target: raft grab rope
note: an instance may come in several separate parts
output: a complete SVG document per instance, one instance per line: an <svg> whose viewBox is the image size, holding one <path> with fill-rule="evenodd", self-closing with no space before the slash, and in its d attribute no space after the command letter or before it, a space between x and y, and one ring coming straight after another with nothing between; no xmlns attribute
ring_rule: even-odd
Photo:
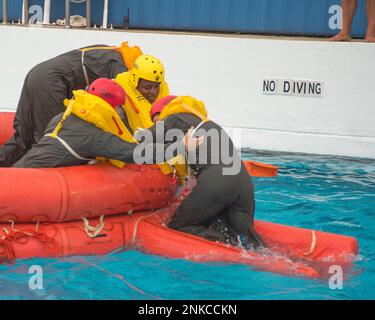
<svg viewBox="0 0 375 320"><path fill-rule="evenodd" d="M82 217L84 229L88 237L93 238L97 237L100 232L101 232L105 225L104 219L104 215L101 215L99 219L99 224L98 224L95 226L90 226L89 221L87 218Z"/></svg>
<svg viewBox="0 0 375 320"><path fill-rule="evenodd" d="M311 246L309 251L303 254L305 256L312 254L315 250L316 248L316 244L317 240L316 236L316 232L315 230L313 231L312 232Z"/></svg>
<svg viewBox="0 0 375 320"><path fill-rule="evenodd" d="M39 231L39 221L37 222L35 231L26 230L22 231L15 228L15 222L9 219L10 225L10 231L4 227L2 229L5 233L0 239L0 264L3 263L14 264L16 260L16 255L14 249L14 243L25 245L30 238L34 238L40 242L46 250L50 252L51 255L56 257L62 255L62 248L55 239Z"/></svg>

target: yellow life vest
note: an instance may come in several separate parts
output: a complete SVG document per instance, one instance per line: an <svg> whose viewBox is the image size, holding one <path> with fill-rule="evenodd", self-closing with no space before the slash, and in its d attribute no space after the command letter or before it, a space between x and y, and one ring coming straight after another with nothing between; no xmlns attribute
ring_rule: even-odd
<svg viewBox="0 0 375 320"><path fill-rule="evenodd" d="M168 116L180 113L188 113L193 114L198 117L204 122L210 121L207 117L207 112L204 103L201 101L189 96L179 96L171 101L168 105L164 107L159 116L159 120L162 120L168 117Z"/></svg>
<svg viewBox="0 0 375 320"><path fill-rule="evenodd" d="M151 118L150 113L152 106L146 98L135 88L133 80L131 70L117 75L115 81L122 86L125 91L127 96L126 102L124 108L126 112L129 124L134 133L138 128L143 128L143 129L151 127L154 124ZM156 100L169 95L169 89L167 84L165 81L161 81L159 94Z"/></svg>
<svg viewBox="0 0 375 320"><path fill-rule="evenodd" d="M125 141L132 143L136 143L136 141L124 124L118 114L111 105L102 99L83 90L75 90L73 93L74 98L70 100L66 99L64 100L64 104L67 108L62 118L50 136L56 138L58 133L61 129L64 122L71 113L83 120L92 124L106 132L113 134ZM108 159L97 157L98 161L109 160L114 165L121 168L126 164L118 160Z"/></svg>
<svg viewBox="0 0 375 320"><path fill-rule="evenodd" d="M186 96L180 96L175 99L171 101L168 105L164 107L161 113L160 112L159 120L163 120L172 115L180 113L188 113L193 114L198 117L204 122L210 121L207 117L207 112L205 106L203 102L192 97ZM183 182L188 174L188 166L183 155L179 155L171 159L167 163L175 167L178 177L179 175L180 182Z"/></svg>

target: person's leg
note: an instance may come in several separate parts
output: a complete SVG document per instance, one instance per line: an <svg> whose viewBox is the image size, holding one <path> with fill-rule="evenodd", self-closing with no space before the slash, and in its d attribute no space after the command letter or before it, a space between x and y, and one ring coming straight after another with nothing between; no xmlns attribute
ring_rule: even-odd
<svg viewBox="0 0 375 320"><path fill-rule="evenodd" d="M342 18L343 24L342 29L338 34L331 38L329 39L332 41L351 41L351 35L350 37L352 21L356 11L357 5L357 0L342 0Z"/></svg>
<svg viewBox="0 0 375 320"><path fill-rule="evenodd" d="M225 235L216 230L212 228L209 228L205 226L201 225L191 225L187 226L181 226L177 228L173 228L170 226L173 229L190 234L204 238L211 241L216 241L225 243L226 239Z"/></svg>
<svg viewBox="0 0 375 320"><path fill-rule="evenodd" d="M264 244L254 229L254 216L255 208L254 187L250 177L242 164L240 175L240 180L241 188L237 200L223 212L223 217L226 224L234 234L244 238L244 242L257 247Z"/></svg>
<svg viewBox="0 0 375 320"><path fill-rule="evenodd" d="M24 148L21 147L21 143L17 142L17 136L13 135L4 145L0 147L0 167L10 167L15 163L26 153Z"/></svg>
<svg viewBox="0 0 375 320"><path fill-rule="evenodd" d="M367 28L366 32L365 39L367 42L375 42L375 0L367 0L366 3L367 24Z"/></svg>
<svg viewBox="0 0 375 320"><path fill-rule="evenodd" d="M240 237L243 242L242 244L246 243L246 244L254 246L255 248L259 246L264 244L256 232L254 228L254 222L252 213L243 209L240 205L234 204L228 208L224 211L223 220L228 229L228 234L233 235L237 238ZM245 249L249 249L246 245Z"/></svg>
<svg viewBox="0 0 375 320"><path fill-rule="evenodd" d="M232 229L228 222L225 218L227 210L227 208L225 208L221 213L221 214L214 218L210 224L209 227L210 230L215 230L216 232L220 232L222 236L222 238L221 242L232 245L233 246L237 246L240 244L238 243L239 237L238 239L239 234Z"/></svg>
<svg viewBox="0 0 375 320"><path fill-rule="evenodd" d="M210 240L220 241L224 241L223 234L209 227L213 219L221 213L224 208L235 201L233 194L229 189L235 189L237 183L232 183L233 179L229 178L225 179L221 174L221 168L218 166L213 166L204 169L197 179L197 184L195 187L177 209L175 214L169 224L170 228L204 237Z"/></svg>
<svg viewBox="0 0 375 320"><path fill-rule="evenodd" d="M32 146L34 143L38 142L43 135L46 128L50 120L59 113L64 111L64 107L63 102L67 95L67 86L63 81L56 77L56 79L49 79L48 74L49 70L44 70L45 66L41 65L31 70L25 79L20 98L17 108L13 125L15 132L13 136L0 148L0 167L9 167L16 163Z"/></svg>
<svg viewBox="0 0 375 320"><path fill-rule="evenodd" d="M32 128L33 141L38 142L44 134L46 128L51 119L60 113L65 111L64 103L64 99L68 98L68 84L66 84L62 78L57 75L53 77L46 77L46 71L41 70L32 77L32 82L29 86L29 91L31 110L29 111L31 119L31 122L28 126Z"/></svg>

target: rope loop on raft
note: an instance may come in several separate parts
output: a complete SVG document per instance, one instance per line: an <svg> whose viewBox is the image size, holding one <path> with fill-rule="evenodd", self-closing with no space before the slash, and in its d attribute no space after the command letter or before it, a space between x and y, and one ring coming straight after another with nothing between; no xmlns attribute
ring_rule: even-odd
<svg viewBox="0 0 375 320"><path fill-rule="evenodd" d="M316 231L314 231L316 230L312 231L312 236L310 250L302 255L306 256L311 254L315 251L317 240L316 235Z"/></svg>
<svg viewBox="0 0 375 320"><path fill-rule="evenodd" d="M16 260L15 254L13 248L11 241L8 241L7 239L4 239L0 240L0 264L14 264Z"/></svg>
<svg viewBox="0 0 375 320"><path fill-rule="evenodd" d="M15 231L19 231L14 228L15 222L16 221L10 220L7 221L11 224L11 230L17 232Z"/></svg>
<svg viewBox="0 0 375 320"><path fill-rule="evenodd" d="M101 232L105 225L104 219L104 215L101 215L99 219L99 224L98 224L95 226L90 226L89 221L87 218L82 217L84 229L88 237L93 238L97 237L100 232Z"/></svg>
<svg viewBox="0 0 375 320"><path fill-rule="evenodd" d="M8 235L10 232L4 227L2 228L5 234L4 236L2 236L0 240L2 240L6 239L6 235Z"/></svg>
<svg viewBox="0 0 375 320"><path fill-rule="evenodd" d="M18 232L21 230L16 229L15 226L15 221L13 220L8 220L8 221L11 225L11 230L14 232ZM36 232L37 232L38 234L40 221L39 220L36 222L35 231ZM21 231L25 234L32 237L33 235L34 234L25 231ZM3 226L3 231L7 234L9 234L9 231L4 227Z"/></svg>
<svg viewBox="0 0 375 320"><path fill-rule="evenodd" d="M35 231L23 230L24 231L15 229L14 225L15 225L14 221L9 221L11 224L10 231L4 227L3 228L5 235L1 237L0 242L0 264L5 263L14 264L16 260L16 255L14 249L14 244L25 245L32 238L38 240L43 246L51 255L56 257L62 254L62 250L60 246L54 238L50 237L43 233L38 231L39 227L39 223L38 222Z"/></svg>

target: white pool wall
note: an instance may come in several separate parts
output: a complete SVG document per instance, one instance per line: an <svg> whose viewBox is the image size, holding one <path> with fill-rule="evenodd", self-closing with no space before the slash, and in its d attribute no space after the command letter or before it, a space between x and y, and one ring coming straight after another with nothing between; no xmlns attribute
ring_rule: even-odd
<svg viewBox="0 0 375 320"><path fill-rule="evenodd" d="M239 129L242 146L256 149L375 158L375 44L357 42L347 43L335 43L324 40L253 37L150 32L128 31L108 31L56 28L0 26L1 57L0 62L0 111L15 110L26 74L34 65L69 50L87 45L98 44L118 45L123 41L128 41L130 45L139 45L145 53L155 54L165 64L167 79L172 93L178 95L183 94L195 96L205 102L211 118L220 124L238 133ZM264 79L284 79L317 81L323 84L323 91L320 97L273 95L262 94Z"/></svg>

